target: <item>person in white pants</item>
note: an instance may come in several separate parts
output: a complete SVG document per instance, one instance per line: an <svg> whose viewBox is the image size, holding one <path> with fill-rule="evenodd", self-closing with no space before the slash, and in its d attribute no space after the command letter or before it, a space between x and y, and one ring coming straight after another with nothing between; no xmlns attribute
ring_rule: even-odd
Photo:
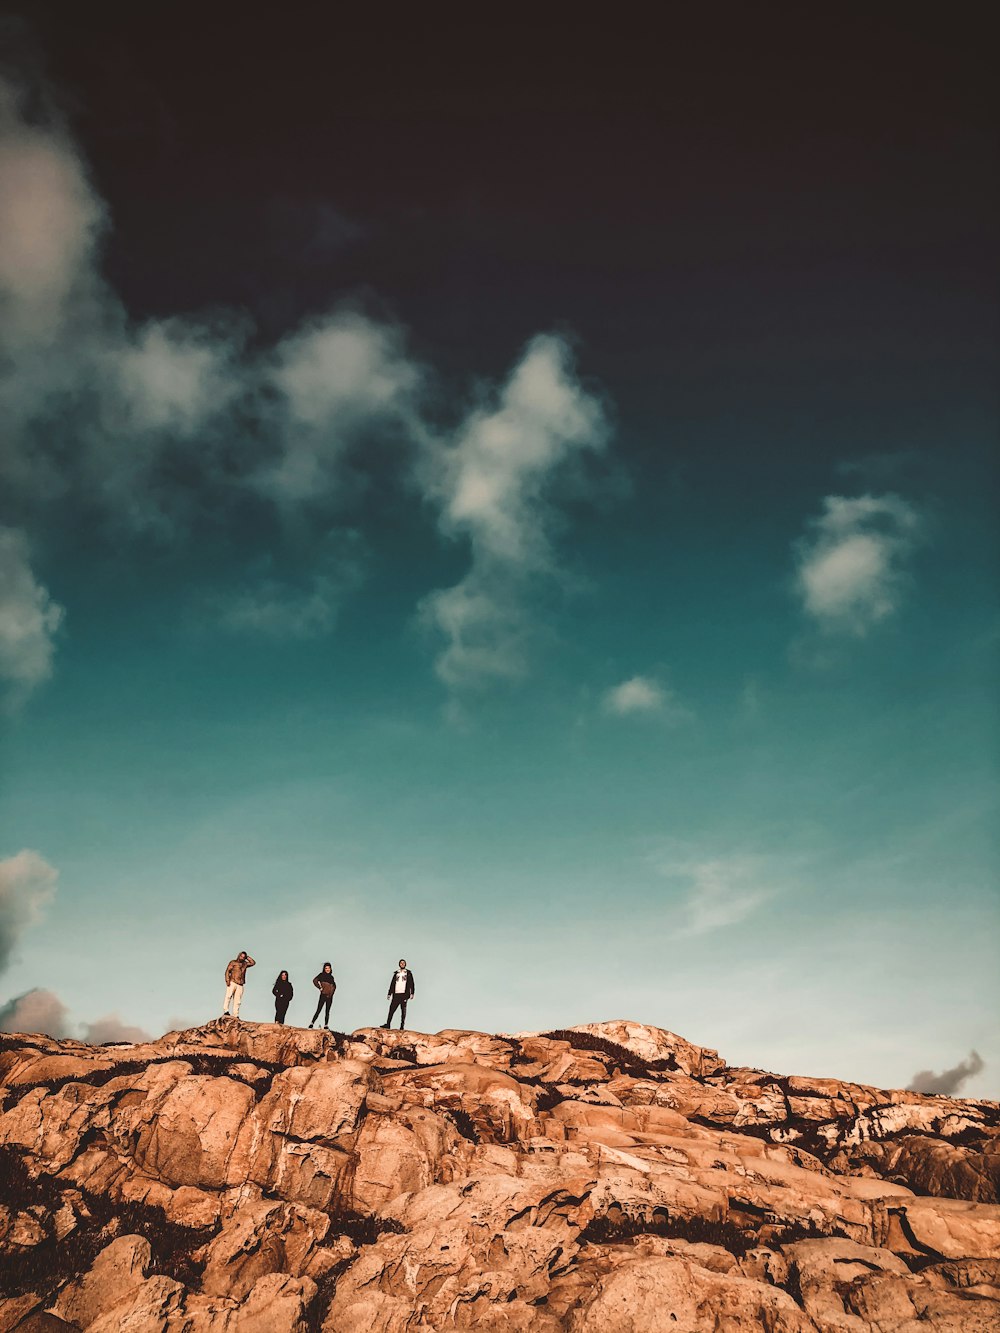
<svg viewBox="0 0 1000 1333"><path fill-rule="evenodd" d="M228 1017L232 1003L232 1016L238 1018L243 995L247 968L255 966L255 960L245 951L241 951L236 958L230 961L226 969L225 977L226 987L223 1015Z"/></svg>

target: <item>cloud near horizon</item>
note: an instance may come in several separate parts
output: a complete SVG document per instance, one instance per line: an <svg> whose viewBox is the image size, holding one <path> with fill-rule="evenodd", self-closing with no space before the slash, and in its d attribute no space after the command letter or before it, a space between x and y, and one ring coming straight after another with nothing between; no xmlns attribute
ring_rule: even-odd
<svg viewBox="0 0 1000 1333"><path fill-rule="evenodd" d="M0 1009L0 1032L15 1033L41 1033L56 1038L69 1037L68 1009L54 992L44 988L34 988L7 1001Z"/></svg>
<svg viewBox="0 0 1000 1333"><path fill-rule="evenodd" d="M922 1070L915 1073L907 1089L923 1094L955 1096L969 1079L980 1073L985 1067L985 1062L977 1051L973 1049L966 1060L961 1061L954 1067L938 1073L931 1070Z"/></svg>
<svg viewBox="0 0 1000 1333"><path fill-rule="evenodd" d="M810 522L808 536L797 545L796 589L805 613L826 633L842 633L860 637L897 610L905 583L904 563L921 536L922 521L917 508L899 496L891 493L880 496L868 494L853 498L831 495L824 498L822 514Z"/></svg>
<svg viewBox="0 0 1000 1333"><path fill-rule="evenodd" d="M106 1042L142 1043L153 1039L151 1035L140 1027L127 1024L116 1014L109 1014L91 1022L75 1023L71 1021L68 1007L54 991L36 986L0 1006L0 1032L15 1033L41 1033L57 1039L73 1038L96 1046Z"/></svg>

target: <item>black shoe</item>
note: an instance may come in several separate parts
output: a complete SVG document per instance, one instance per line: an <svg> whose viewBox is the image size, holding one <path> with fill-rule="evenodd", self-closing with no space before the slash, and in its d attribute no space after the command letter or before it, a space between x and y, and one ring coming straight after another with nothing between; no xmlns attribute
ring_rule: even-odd
<svg viewBox="0 0 1000 1333"><path fill-rule="evenodd" d="M308 1024L309 1029L313 1029L314 1025L313 1021L312 1023L311 1021L309 1025Z"/></svg>

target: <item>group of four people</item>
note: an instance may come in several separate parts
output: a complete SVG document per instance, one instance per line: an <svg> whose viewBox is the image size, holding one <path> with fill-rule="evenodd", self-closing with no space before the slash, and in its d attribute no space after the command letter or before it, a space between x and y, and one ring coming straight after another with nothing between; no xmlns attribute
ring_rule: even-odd
<svg viewBox="0 0 1000 1333"><path fill-rule="evenodd" d="M238 1018L248 969L256 965L255 960L244 950L228 963L225 974L226 988L223 1015ZM415 994L413 973L409 970L405 959L401 959L391 979L387 996L390 1002L388 1016L382 1028L389 1029L395 1010L400 1009L400 1031L405 1027L407 1003ZM316 1010L308 1026L312 1029L325 1009L323 1028L329 1030L330 1010L337 987L330 962L325 962L322 969L313 979L313 985L320 993ZM279 973L271 992L275 998L275 1023L284 1024L294 992L287 969Z"/></svg>

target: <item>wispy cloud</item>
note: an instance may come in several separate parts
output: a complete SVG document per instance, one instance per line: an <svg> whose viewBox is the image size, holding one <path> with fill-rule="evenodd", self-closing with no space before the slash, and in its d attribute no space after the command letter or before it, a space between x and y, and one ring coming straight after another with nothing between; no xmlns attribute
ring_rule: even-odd
<svg viewBox="0 0 1000 1333"><path fill-rule="evenodd" d="M808 535L797 544L796 588L804 611L824 632L862 636L897 610L905 583L904 563L921 535L921 517L914 505L894 494L853 497L827 496L820 516L810 522Z"/></svg>
<svg viewBox="0 0 1000 1333"><path fill-rule="evenodd" d="M976 1050L971 1050L967 1059L959 1062L955 1067L936 1073L930 1070L922 1070L915 1073L908 1087L910 1090L925 1094L956 1095L965 1083L985 1068L985 1062Z"/></svg>
<svg viewBox="0 0 1000 1333"><path fill-rule="evenodd" d="M268 556L257 562L243 585L210 599L209 607L215 623L235 632L252 634L280 640L303 640L327 634L334 627L343 600L362 583L363 555L360 534L355 531L337 531L321 544L315 556L315 570L303 579L282 578L275 573L273 557Z"/></svg>
<svg viewBox="0 0 1000 1333"><path fill-rule="evenodd" d="M0 971L6 968L23 932L38 920L55 891L59 872L38 853L29 849L24 849L16 854L0 861Z"/></svg>
<svg viewBox="0 0 1000 1333"><path fill-rule="evenodd" d="M780 891L777 879L762 858L750 855L702 856L669 844L652 858L653 868L674 887L678 936L686 937L698 936L736 925L745 920L777 895Z"/></svg>
<svg viewBox="0 0 1000 1333"><path fill-rule="evenodd" d="M669 724L674 725L693 719L693 712L681 702L676 693L668 684L654 678L637 675L625 680L605 693L603 703L605 710L617 716L641 715L658 717Z"/></svg>
<svg viewBox="0 0 1000 1333"><path fill-rule="evenodd" d="M27 539L24 532L0 526L0 681L6 684L8 702L13 706L20 704L30 692L51 675L55 648L55 637L64 615L63 608L52 600L47 589L37 580L30 565Z"/></svg>
<svg viewBox="0 0 1000 1333"><path fill-rule="evenodd" d="M454 689L478 685L492 678L514 678L526 671L529 628L524 599L536 583L560 579L552 541L560 519L552 493L553 481L580 466L585 455L603 449L610 430L601 402L577 379L570 348L563 338L546 334L531 341L502 389L486 404L473 411L449 438L426 438L417 474L425 496L438 506L442 531L469 543L470 570L456 586L431 593L421 606L422 619L445 639L437 661L438 675Z"/></svg>

